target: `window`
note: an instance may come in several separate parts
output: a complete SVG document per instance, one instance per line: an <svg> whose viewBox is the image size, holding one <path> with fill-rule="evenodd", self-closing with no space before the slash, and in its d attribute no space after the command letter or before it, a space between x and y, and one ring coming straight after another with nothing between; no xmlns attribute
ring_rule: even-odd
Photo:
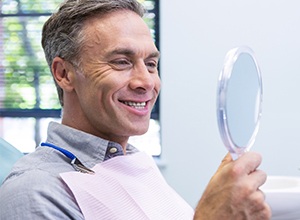
<svg viewBox="0 0 300 220"><path fill-rule="evenodd" d="M55 11L62 0L2 0L0 3L1 12L0 17L0 136L23 152L27 153L33 151L38 144L46 138L46 132L49 121L60 121L60 107L51 73L45 60L43 51L41 45L41 30L44 23L54 10ZM141 150L147 151L153 155L160 155L159 108L159 100L153 110L149 132L143 136L130 138L130 142L138 147L147 146ZM159 19L158 0L143 0L142 2L147 10L144 18L151 30L158 48L159 46L159 36L158 21ZM151 146L147 147L151 142Z"/></svg>

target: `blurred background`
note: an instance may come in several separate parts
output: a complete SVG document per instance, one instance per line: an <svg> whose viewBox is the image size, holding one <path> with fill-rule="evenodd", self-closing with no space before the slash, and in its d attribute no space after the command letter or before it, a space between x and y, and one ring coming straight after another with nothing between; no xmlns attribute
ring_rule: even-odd
<svg viewBox="0 0 300 220"><path fill-rule="evenodd" d="M247 45L253 49L260 66L263 80L263 104L261 125L254 145L252 150L261 153L263 157L262 169L270 175L283 175L300 176L300 113L300 16L299 12L300 2L296 0L281 1L277 0L246 0L242 1L234 0L226 0L198 1L160 0L160 48L162 53L161 66L162 87L160 108L161 114L162 158L166 161L166 166L163 172L169 183L194 207L210 178L215 171L226 152L218 132L216 112L216 98L217 82L227 51L236 46Z"/></svg>

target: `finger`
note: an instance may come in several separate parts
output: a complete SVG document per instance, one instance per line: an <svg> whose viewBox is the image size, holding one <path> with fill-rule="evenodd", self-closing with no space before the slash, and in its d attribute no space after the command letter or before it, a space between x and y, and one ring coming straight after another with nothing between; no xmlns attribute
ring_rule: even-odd
<svg viewBox="0 0 300 220"><path fill-rule="evenodd" d="M249 180L248 180L251 185L255 188L253 189L257 189L265 183L267 179L267 175L264 171L260 170L255 170L255 171L249 174Z"/></svg>
<svg viewBox="0 0 300 220"><path fill-rule="evenodd" d="M257 189L257 191L261 193L262 196L264 201L265 201L266 197L265 193L260 189Z"/></svg>
<svg viewBox="0 0 300 220"><path fill-rule="evenodd" d="M245 173L249 174L256 170L261 163L262 162L262 158L260 154L253 152L247 152L245 153L235 161L234 162L238 164L239 164L239 166L243 167Z"/></svg>
<svg viewBox="0 0 300 220"><path fill-rule="evenodd" d="M269 205L265 202L265 195L261 190L257 190L256 192L251 195L251 197L252 203L248 205L251 207L249 207L252 213L257 213L257 218L255 219L270 219L271 215L271 209ZM259 215L260 217L258 217Z"/></svg>

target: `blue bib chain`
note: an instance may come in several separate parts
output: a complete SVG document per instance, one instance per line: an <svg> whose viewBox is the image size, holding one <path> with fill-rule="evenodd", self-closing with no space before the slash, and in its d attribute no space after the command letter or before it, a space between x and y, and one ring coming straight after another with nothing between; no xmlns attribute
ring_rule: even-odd
<svg viewBox="0 0 300 220"><path fill-rule="evenodd" d="M42 142L41 145L42 146L50 147L54 149L59 151L60 152L70 159L71 159L71 163L75 170L84 173L92 174L96 173L92 170L84 166L76 156L70 152L64 149L54 145L50 143L44 142Z"/></svg>

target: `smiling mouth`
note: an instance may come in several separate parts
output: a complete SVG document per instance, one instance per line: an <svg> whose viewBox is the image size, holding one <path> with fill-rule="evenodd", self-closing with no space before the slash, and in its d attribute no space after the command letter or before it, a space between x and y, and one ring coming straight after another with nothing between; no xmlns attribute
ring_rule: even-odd
<svg viewBox="0 0 300 220"><path fill-rule="evenodd" d="M126 105L136 109L142 109L146 107L146 102L137 102L127 101L125 101L121 103L124 103Z"/></svg>

